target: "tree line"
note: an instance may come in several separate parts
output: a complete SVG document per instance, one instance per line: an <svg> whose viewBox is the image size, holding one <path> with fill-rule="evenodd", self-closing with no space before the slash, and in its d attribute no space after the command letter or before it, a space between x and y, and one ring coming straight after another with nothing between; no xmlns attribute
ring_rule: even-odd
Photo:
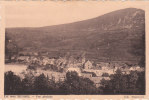
<svg viewBox="0 0 149 100"><path fill-rule="evenodd" d="M54 79L49 79L49 77L42 74L38 76L34 76L34 74L30 71L29 73L25 74L23 79L16 75L12 72L10 71L5 73L5 85L4 87L5 91L5 95L28 95L26 94L33 95L65 95L69 94L82 95L90 95L95 94L93 95L104 94L136 94L141 95L145 94L145 73L143 72L138 72L134 71L132 72L128 75L122 74L123 73L119 70L117 70L115 75L110 75L110 80L106 80L102 79L100 83L102 85L98 87L95 86L94 82L87 78L80 77L76 72L67 72L66 75L66 79L63 81L55 82Z"/></svg>

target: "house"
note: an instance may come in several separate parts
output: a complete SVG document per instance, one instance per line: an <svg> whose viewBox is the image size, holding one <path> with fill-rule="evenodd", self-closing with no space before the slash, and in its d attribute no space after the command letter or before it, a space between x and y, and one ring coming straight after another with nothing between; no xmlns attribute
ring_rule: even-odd
<svg viewBox="0 0 149 100"><path fill-rule="evenodd" d="M98 66L105 67L109 67L109 63L103 62L101 62L97 64Z"/></svg>
<svg viewBox="0 0 149 100"><path fill-rule="evenodd" d="M66 58L64 58L60 57L59 59L55 60L56 65L59 66L65 65L67 62ZM51 60L51 63L54 63L54 60Z"/></svg>
<svg viewBox="0 0 149 100"><path fill-rule="evenodd" d="M137 68L133 66L132 68L131 66L129 70L131 71L135 71L136 69Z"/></svg>
<svg viewBox="0 0 149 100"><path fill-rule="evenodd" d="M122 73L125 74L130 74L130 71L128 70L122 70Z"/></svg>
<svg viewBox="0 0 149 100"><path fill-rule="evenodd" d="M142 68L139 66L132 66L132 68L131 66L129 70L132 71L144 71L144 68Z"/></svg>
<svg viewBox="0 0 149 100"><path fill-rule="evenodd" d="M34 57L35 56L38 56L38 52L33 52Z"/></svg>
<svg viewBox="0 0 149 100"><path fill-rule="evenodd" d="M53 59L49 59L49 63L52 65L56 64L55 63L55 59L51 58Z"/></svg>
<svg viewBox="0 0 149 100"><path fill-rule="evenodd" d="M51 75L52 79L56 82L60 81L64 81L66 77L66 74L64 73L55 72L51 73Z"/></svg>
<svg viewBox="0 0 149 100"><path fill-rule="evenodd" d="M108 73L110 76L110 74L114 74L116 72L112 69L110 69L105 72Z"/></svg>
<svg viewBox="0 0 149 100"><path fill-rule="evenodd" d="M82 63L69 63L65 66L68 67L76 67L74 68L80 67L81 68L82 67Z"/></svg>
<svg viewBox="0 0 149 100"><path fill-rule="evenodd" d="M29 61L29 57L27 56L19 56L17 59L18 62L28 62Z"/></svg>
<svg viewBox="0 0 149 100"><path fill-rule="evenodd" d="M25 56L29 54L26 52L22 52L24 51L18 53L19 56Z"/></svg>
<svg viewBox="0 0 149 100"><path fill-rule="evenodd" d="M82 77L86 78L90 78L94 75L93 74L92 72L82 72L81 75Z"/></svg>
<svg viewBox="0 0 149 100"><path fill-rule="evenodd" d="M93 68L92 62L88 60L84 65L84 67L85 69L89 69Z"/></svg>
<svg viewBox="0 0 149 100"><path fill-rule="evenodd" d="M59 79L59 81L65 81L66 77L67 76L60 76Z"/></svg>
<svg viewBox="0 0 149 100"><path fill-rule="evenodd" d="M12 56L11 59L13 61L15 61L17 58L17 56Z"/></svg>
<svg viewBox="0 0 149 100"><path fill-rule="evenodd" d="M96 64L96 65L93 69L97 70L101 70L102 68L100 64Z"/></svg>
<svg viewBox="0 0 149 100"><path fill-rule="evenodd" d="M107 66L103 66L102 69L103 70L108 70L108 67Z"/></svg>
<svg viewBox="0 0 149 100"><path fill-rule="evenodd" d="M100 76L104 73L102 72L106 72L102 70L88 69L83 69L83 71L88 72L93 72L97 75L95 76Z"/></svg>
<svg viewBox="0 0 149 100"><path fill-rule="evenodd" d="M30 57L30 61L33 63L37 62L39 60L35 57Z"/></svg>
<svg viewBox="0 0 149 100"><path fill-rule="evenodd" d="M43 61L43 65L51 64L48 62L50 62L48 58L46 57L47 58L43 58L42 63Z"/></svg>
<svg viewBox="0 0 149 100"><path fill-rule="evenodd" d="M37 70L37 75L43 74L42 73L50 79L54 80L56 82L60 81L64 81L66 77L66 74L64 73L57 72L49 71L39 70L41 69Z"/></svg>
<svg viewBox="0 0 149 100"><path fill-rule="evenodd" d="M102 77L102 79L109 80L110 80L110 77Z"/></svg>

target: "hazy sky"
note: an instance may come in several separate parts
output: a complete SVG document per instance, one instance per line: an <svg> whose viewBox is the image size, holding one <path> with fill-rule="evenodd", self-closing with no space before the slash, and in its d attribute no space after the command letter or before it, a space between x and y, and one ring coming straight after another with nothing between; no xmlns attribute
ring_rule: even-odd
<svg viewBox="0 0 149 100"><path fill-rule="evenodd" d="M24 2L12 2L6 3L5 12L6 27L37 27L55 25L60 24L69 23L82 20L93 18L104 14L115 10L126 8L134 7L144 9L141 5L133 3L117 2L118 3L110 2L94 2L96 1L88 2L79 1L77 2L59 2L43 1L45 2L38 1L40 2L35 1L31 2L32 1L28 1Z"/></svg>

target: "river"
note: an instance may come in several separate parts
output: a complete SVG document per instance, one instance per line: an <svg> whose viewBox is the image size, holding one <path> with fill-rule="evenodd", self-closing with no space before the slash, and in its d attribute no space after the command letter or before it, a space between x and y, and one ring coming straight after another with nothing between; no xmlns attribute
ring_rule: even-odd
<svg viewBox="0 0 149 100"><path fill-rule="evenodd" d="M5 72L10 71L11 71L18 74L21 73L21 72L26 70L27 69L27 65L19 64L5 64Z"/></svg>

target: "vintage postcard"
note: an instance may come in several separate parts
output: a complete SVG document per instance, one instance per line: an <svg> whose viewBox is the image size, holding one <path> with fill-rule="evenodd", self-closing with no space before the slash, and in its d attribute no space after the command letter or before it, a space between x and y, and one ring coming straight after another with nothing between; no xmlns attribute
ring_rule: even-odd
<svg viewBox="0 0 149 100"><path fill-rule="evenodd" d="M1 90L0 99L5 99L9 100L13 99L26 100L36 99L41 100L102 100L100 99L109 100L136 100L140 99L149 100L149 77L148 60L149 20L149 1L64 1L51 1L47 0L37 1L36 0L32 1L9 1L0 1L0 28L1 56L0 61L1 65L0 80L0 92Z"/></svg>

